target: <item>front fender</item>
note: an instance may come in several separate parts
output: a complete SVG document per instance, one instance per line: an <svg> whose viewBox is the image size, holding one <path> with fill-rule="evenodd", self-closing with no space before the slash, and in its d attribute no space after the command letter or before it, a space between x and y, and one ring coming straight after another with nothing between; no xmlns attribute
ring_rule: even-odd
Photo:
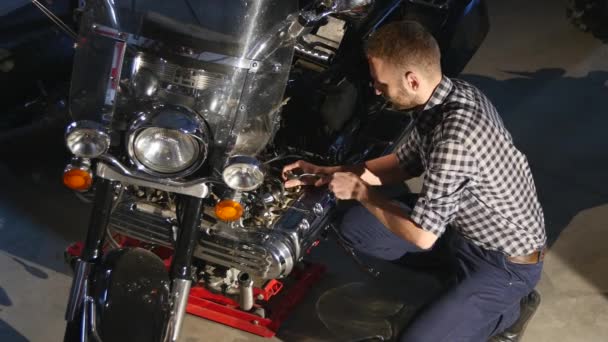
<svg viewBox="0 0 608 342"><path fill-rule="evenodd" d="M104 257L100 267L96 267L94 278L94 296L97 314L97 329L102 341L123 342L143 342L160 341L165 331L170 311L170 282L167 270L159 257L146 249L138 248L123 248L110 251Z"/></svg>

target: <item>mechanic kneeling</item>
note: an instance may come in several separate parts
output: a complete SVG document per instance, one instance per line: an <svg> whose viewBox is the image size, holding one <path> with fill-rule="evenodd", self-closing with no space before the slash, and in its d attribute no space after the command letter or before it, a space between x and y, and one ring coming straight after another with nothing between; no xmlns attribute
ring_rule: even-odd
<svg viewBox="0 0 608 342"><path fill-rule="evenodd" d="M357 250L387 260L400 259L404 254L430 249L449 228L454 234L451 250L457 270L457 282L416 317L402 334L401 341L430 342L484 341L510 327L519 317L520 301L532 292L541 275L546 238L543 214L526 157L518 150L493 105L478 89L468 83L443 76L440 64L440 52L436 41L422 26L414 22L398 22L382 27L370 37L366 50L376 93L385 97L398 109L415 111L415 126L405 143L392 154L368 161L361 165L326 167L299 161L285 167L284 173L295 171L328 175L315 181L310 179L293 179L286 182L287 188L308 182L320 186L327 184L338 200L357 200L360 204L346 213L342 226L342 234ZM372 185L397 184L426 172L420 196L411 210L373 190Z"/></svg>

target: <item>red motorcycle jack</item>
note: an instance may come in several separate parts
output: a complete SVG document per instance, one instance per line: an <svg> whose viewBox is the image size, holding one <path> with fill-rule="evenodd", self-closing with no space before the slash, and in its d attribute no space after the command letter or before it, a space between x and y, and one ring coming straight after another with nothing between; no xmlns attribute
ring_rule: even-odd
<svg viewBox="0 0 608 342"><path fill-rule="evenodd" d="M240 311L238 302L231 298L210 291L199 285L191 287L186 311L190 314L264 337L273 337L288 316L303 299L315 283L319 281L326 269L324 265L313 263L302 263L299 268L294 269L290 275L282 281L271 280L262 288L254 288L253 293L255 301L252 312ZM65 252L67 261L73 260L81 256L82 242L76 242L68 247ZM253 311L269 313L266 317L261 317ZM170 258L165 258L165 264L170 266ZM124 245L134 245L129 242Z"/></svg>
<svg viewBox="0 0 608 342"><path fill-rule="evenodd" d="M321 277L325 271L325 266L318 264L306 264L302 269L293 271L289 277L285 280L285 284L276 280L272 280L263 288L254 288L254 296L257 300L253 310L261 308L266 312L271 312L267 319L253 313L243 311L238 308L238 303L232 299L211 292L200 286L193 287L190 292L187 309L188 313L264 337L273 337L287 317L305 296L311 288Z"/></svg>

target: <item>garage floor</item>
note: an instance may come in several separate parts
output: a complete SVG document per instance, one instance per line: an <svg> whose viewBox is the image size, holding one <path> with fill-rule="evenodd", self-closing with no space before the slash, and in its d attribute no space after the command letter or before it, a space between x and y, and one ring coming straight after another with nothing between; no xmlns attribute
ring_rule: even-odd
<svg viewBox="0 0 608 342"><path fill-rule="evenodd" d="M608 238L608 166L606 130L608 126L608 46L570 26L565 19L565 0L515 1L490 1L491 31L484 44L462 76L481 88L495 103L519 146L528 156L546 216L547 228L552 246L546 258L543 276L538 288L542 295L542 304L530 325L523 341L607 341L608 331L608 250L604 245ZM60 185L60 175L67 157L63 151L61 130L50 126L17 139L0 142L0 316L0 341L60 341L64 326L63 315L71 277L62 259L62 252L68 242L83 238L88 215L88 207ZM285 324L275 341L351 341L370 332L390 332L392 318L406 316L411 312L410 308L433 296L438 287L438 280L430 275L410 273L390 265L376 264L383 272L380 278L375 280L362 273L330 240L315 251L315 258L328 266L329 272ZM270 341L190 316L186 320L181 341L223 341L227 342Z"/></svg>

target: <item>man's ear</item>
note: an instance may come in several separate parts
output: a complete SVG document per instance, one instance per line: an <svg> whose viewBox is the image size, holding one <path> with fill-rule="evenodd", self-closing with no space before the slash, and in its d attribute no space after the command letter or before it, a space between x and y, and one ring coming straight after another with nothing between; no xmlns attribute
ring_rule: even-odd
<svg viewBox="0 0 608 342"><path fill-rule="evenodd" d="M414 91L418 90L420 86L420 81L418 77L415 73L411 71L407 71L404 76L404 81L406 84L407 89Z"/></svg>

